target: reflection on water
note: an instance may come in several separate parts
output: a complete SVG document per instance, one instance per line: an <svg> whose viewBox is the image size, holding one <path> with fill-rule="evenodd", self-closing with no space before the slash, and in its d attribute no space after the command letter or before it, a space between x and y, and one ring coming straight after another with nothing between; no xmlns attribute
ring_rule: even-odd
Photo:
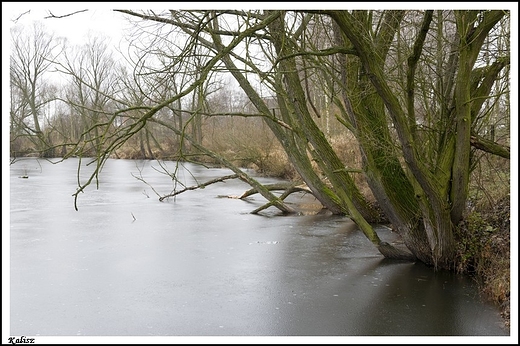
<svg viewBox="0 0 520 346"><path fill-rule="evenodd" d="M10 216L11 253L10 264L11 335L145 335L206 336L222 335L277 336L436 336L509 335L509 331L504 329L497 308L480 300L473 281L449 272L435 272L419 263L406 263L385 260L347 218L327 214L281 216L271 207L263 216L249 213L264 203L261 196L251 196L247 201L217 197L221 195L239 195L249 187L238 180L228 180L160 202L151 187L160 194L169 194L175 189L171 178L153 169L161 167L154 161L109 160L101 173L98 191L91 185L79 199L79 211L74 211L72 195L77 187L77 160L71 159L57 165L31 159L18 162L11 167ZM178 168L178 177L186 187L230 173L223 169L207 169L193 165ZM309 195L292 196L291 203L308 206L314 202ZM391 240L394 236L387 228L380 228L380 236ZM94 168L83 165L82 179ZM143 177L149 186L131 175ZM257 178L263 182L274 182L274 179ZM167 168L174 169L176 164L170 161ZM27 173L28 179L18 178Z"/></svg>

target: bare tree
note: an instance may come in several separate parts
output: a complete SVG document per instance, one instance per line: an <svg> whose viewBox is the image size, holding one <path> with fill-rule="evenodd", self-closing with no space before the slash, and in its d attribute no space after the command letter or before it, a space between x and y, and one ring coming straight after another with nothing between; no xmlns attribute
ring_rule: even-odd
<svg viewBox="0 0 520 346"><path fill-rule="evenodd" d="M35 23L30 32L21 27L16 26L11 29L10 84L11 98L11 140L16 140L22 136L31 140L34 146L34 151L45 157L53 156L52 145L44 133L44 123L49 114L45 114L45 108L56 96L53 89L45 78L51 67L55 56L59 54L58 43L54 41L53 36L46 33L41 23ZM17 155L11 152L12 157Z"/></svg>
<svg viewBox="0 0 520 346"><path fill-rule="evenodd" d="M69 83L66 89L66 93L63 97L63 101L69 105L72 117L77 119L76 126L79 133L78 144L70 153L75 155L94 156L103 150L103 138L113 131L115 118L112 112L122 104L117 99L120 95L117 89L117 66L105 39L90 36L88 42L80 47L74 47L64 54L63 61L57 65L57 70L67 78Z"/></svg>

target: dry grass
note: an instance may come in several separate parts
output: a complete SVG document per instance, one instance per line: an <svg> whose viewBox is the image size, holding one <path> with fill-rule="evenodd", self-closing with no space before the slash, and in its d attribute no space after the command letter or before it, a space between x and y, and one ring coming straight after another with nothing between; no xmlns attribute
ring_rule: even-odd
<svg viewBox="0 0 520 346"><path fill-rule="evenodd" d="M482 294L488 299L500 306L505 323L509 326L510 296L510 261L511 257L510 244L510 196L506 195L493 206L486 204L488 207L479 211L474 210L467 215L457 229L458 249L458 271L473 276L479 284Z"/></svg>

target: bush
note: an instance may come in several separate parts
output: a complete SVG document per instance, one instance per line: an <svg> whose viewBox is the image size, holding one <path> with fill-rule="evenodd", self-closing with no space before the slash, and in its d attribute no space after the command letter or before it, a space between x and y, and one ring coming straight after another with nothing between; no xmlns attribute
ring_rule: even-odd
<svg viewBox="0 0 520 346"><path fill-rule="evenodd" d="M478 283L483 294L489 299L500 306L507 325L509 325L510 297L510 196L508 195L499 200L497 204L482 210L469 213L459 225L456 234L458 242L458 263L457 268L458 272L472 275Z"/></svg>

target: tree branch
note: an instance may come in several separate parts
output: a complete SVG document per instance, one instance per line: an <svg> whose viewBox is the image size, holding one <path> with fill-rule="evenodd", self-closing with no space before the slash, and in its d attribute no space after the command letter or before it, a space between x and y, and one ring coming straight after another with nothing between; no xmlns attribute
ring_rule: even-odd
<svg viewBox="0 0 520 346"><path fill-rule="evenodd" d="M415 119L414 91L415 85L414 81L418 62L421 55L428 31L433 18L433 11L426 11L423 20L422 24L421 29L418 34L414 43L413 49L413 53L408 57L408 64L406 88L407 92L407 108L408 116L410 120L410 127L412 131L412 135L414 135Z"/></svg>
<svg viewBox="0 0 520 346"><path fill-rule="evenodd" d="M286 199L291 193L302 191L307 192L312 194L309 188L305 185L296 186L292 185L287 186L285 183L285 188L278 184L273 184L264 186L270 190L276 190L285 189L285 192L278 198L282 201ZM252 211L251 214L257 214L261 211L266 209L272 206L276 206L273 200L267 203ZM250 195L259 192L255 190L257 189L252 189L248 191L238 198L245 198L247 193Z"/></svg>
<svg viewBox="0 0 520 346"><path fill-rule="evenodd" d="M12 21L16 23L23 15L28 14L29 14L31 10L29 10L19 15L16 19L12 20Z"/></svg>
<svg viewBox="0 0 520 346"><path fill-rule="evenodd" d="M278 57L274 64L277 65L280 61L300 56L327 56L337 54L345 54L358 55L356 49L337 46L336 47L332 47L324 49L321 49L317 51L311 51L297 52L283 56Z"/></svg>
<svg viewBox="0 0 520 346"><path fill-rule="evenodd" d="M71 16L75 14L87 11L89 10L87 9L83 10L81 10L70 13L65 15L59 16L54 15L50 10L49 12L49 16L45 17L44 18L44 19L55 18L57 19L66 17Z"/></svg>
<svg viewBox="0 0 520 346"><path fill-rule="evenodd" d="M295 192L305 192L313 194L309 187L305 185L301 185L295 186L294 184L290 183L281 183L277 184L273 184L265 185L263 186L270 191L281 190L285 190L287 194L288 195ZM246 191L241 195L236 198L241 199L242 199L250 196L254 194L258 193L258 191L255 187Z"/></svg>
<svg viewBox="0 0 520 346"><path fill-rule="evenodd" d="M159 201L162 201L167 198L176 196L177 195L186 191L198 189L202 189L209 185L219 182L222 182L229 179L235 179L239 177L238 174L232 174L234 175L229 175L213 179L204 183L200 184L194 186L186 187L183 189L175 192L171 194L165 195L159 198Z"/></svg>
<svg viewBox="0 0 520 346"><path fill-rule="evenodd" d="M510 159L510 147L501 145L497 143L474 134L472 134L470 138L470 143L473 147L498 156L508 159Z"/></svg>

